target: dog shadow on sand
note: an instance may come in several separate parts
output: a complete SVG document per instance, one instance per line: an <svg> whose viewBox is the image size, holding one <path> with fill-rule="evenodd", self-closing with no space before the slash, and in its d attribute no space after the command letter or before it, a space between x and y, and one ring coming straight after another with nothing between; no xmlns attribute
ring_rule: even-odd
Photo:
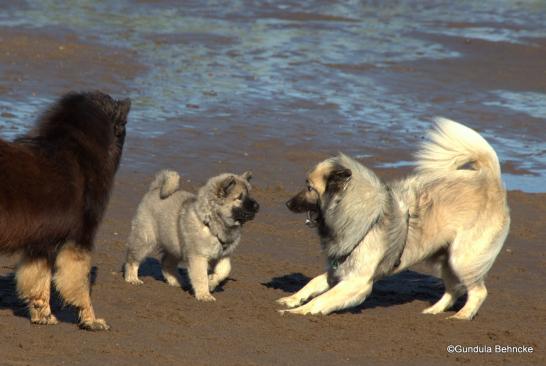
<svg viewBox="0 0 546 366"><path fill-rule="evenodd" d="M409 303L416 300L425 301L432 304L439 300L444 292L444 287L442 281L436 277L409 270L400 273L386 277L374 283L372 292L361 305L348 309L339 311L336 313L360 313L364 310L379 307L387 307ZM272 278L271 281L261 284L265 287L282 290L288 293L292 293L296 292L306 285L312 278L306 276L301 273L293 273L286 275ZM466 300L466 296L462 296L451 309L459 310L464 304Z"/></svg>
<svg viewBox="0 0 546 366"><path fill-rule="evenodd" d="M140 265L138 273L140 279L150 278L161 282L165 282L162 274L160 261L158 259L151 257L147 257ZM177 268L180 276L182 289L186 292L193 294L193 290L187 272L186 268ZM237 281L229 277L221 283L215 288L214 293L223 292L225 284L230 281Z"/></svg>
<svg viewBox="0 0 546 366"><path fill-rule="evenodd" d="M13 315L30 319L26 305L17 295L15 277L15 273L7 273L9 274L0 275L0 309L8 309L12 311ZM78 310L72 306L64 304L61 295L56 291L53 281L51 284L51 293L50 302L52 313L56 316L60 323L67 323L78 324ZM97 277L97 267L92 267L90 275L90 280L91 292Z"/></svg>

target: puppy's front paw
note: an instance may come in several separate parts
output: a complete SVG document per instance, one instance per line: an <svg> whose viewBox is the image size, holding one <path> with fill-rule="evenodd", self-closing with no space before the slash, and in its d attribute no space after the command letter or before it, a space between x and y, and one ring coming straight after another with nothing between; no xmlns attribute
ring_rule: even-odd
<svg viewBox="0 0 546 366"><path fill-rule="evenodd" d="M129 283L133 285L142 285L143 283L143 281L139 279L138 274L137 276L136 272L126 269L124 275L124 280Z"/></svg>
<svg viewBox="0 0 546 366"><path fill-rule="evenodd" d="M125 279L125 281L133 285L142 285L144 282L141 280L137 278L135 279Z"/></svg>
<svg viewBox="0 0 546 366"><path fill-rule="evenodd" d="M104 319L93 319L95 320L83 322L78 325L82 329L90 331L98 331L109 330L110 326L108 325Z"/></svg>
<svg viewBox="0 0 546 366"><path fill-rule="evenodd" d="M212 302L216 301L215 297L213 296L209 293L203 293L199 294L196 294L195 296L198 301L208 302Z"/></svg>
<svg viewBox="0 0 546 366"><path fill-rule="evenodd" d="M299 306L302 302L300 298L292 295L293 296L289 296L277 299L276 302L277 303L284 306L289 308L293 308Z"/></svg>

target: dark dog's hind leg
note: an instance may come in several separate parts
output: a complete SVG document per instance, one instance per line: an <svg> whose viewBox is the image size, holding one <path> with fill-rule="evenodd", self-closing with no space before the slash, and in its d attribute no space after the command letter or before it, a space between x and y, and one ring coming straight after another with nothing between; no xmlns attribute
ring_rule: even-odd
<svg viewBox="0 0 546 366"><path fill-rule="evenodd" d="M58 253L55 264L56 271L54 277L55 284L65 302L78 308L79 309L80 327L84 329L96 331L101 330L108 330L109 328L105 320L96 318L94 312L91 302L90 294L89 277L91 266L91 252L87 249L78 247L71 243L67 243Z"/></svg>
<svg viewBox="0 0 546 366"><path fill-rule="evenodd" d="M24 254L18 266L16 273L16 279L17 291L20 297L27 302L30 316L32 323L45 325L54 324L58 322L55 316L51 313L50 302L51 270L51 264L47 257L38 257L34 258Z"/></svg>

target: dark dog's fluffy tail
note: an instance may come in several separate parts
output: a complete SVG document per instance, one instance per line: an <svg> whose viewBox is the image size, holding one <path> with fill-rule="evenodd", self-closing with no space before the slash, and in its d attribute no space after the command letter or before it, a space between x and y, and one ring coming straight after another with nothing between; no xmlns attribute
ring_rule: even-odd
<svg viewBox="0 0 546 366"><path fill-rule="evenodd" d="M160 198L163 199L167 198L179 189L180 176L177 172L170 170L163 170L157 173L149 188L150 191L158 189L160 194Z"/></svg>

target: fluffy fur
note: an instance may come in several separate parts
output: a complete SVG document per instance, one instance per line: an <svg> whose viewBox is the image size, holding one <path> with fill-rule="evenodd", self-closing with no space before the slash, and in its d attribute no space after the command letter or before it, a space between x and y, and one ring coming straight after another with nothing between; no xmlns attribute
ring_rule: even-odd
<svg viewBox="0 0 546 366"><path fill-rule="evenodd" d="M164 170L158 173L138 207L128 241L127 257L124 276L126 281L133 284L143 284L137 275L140 262L156 248L163 252L162 267L163 275L167 283L174 286L181 286L177 266L180 262L187 266L189 277L197 300L214 302L215 298L210 293L223 281L228 277L231 269L230 256L239 244L243 223L253 219L259 208L258 203L250 197L251 186L249 182L252 173L247 172L240 176L226 173L212 178L198 191L197 195L179 189L179 174L173 171ZM209 267L212 273L208 275Z"/></svg>
<svg viewBox="0 0 546 366"><path fill-rule="evenodd" d="M125 136L125 127L130 106L130 100L117 101L100 92L86 93L69 93L63 97L41 116L36 125L27 135L10 142L0 140L0 242L0 252L8 254L23 253L16 275L18 294L28 302L32 323L52 324L57 322L51 313L49 304L51 269L56 268L55 283L66 302L80 308L80 327L93 330L108 329L103 319L96 319L92 311L88 288L88 280L90 256L96 231L106 207L113 181L120 159ZM70 268L79 267L83 273L76 276ZM73 292L70 288L79 288L79 292ZM78 253L74 257L67 253Z"/></svg>
<svg viewBox="0 0 546 366"><path fill-rule="evenodd" d="M387 184L380 181L374 173L356 161L344 155L329 159L318 164L309 176L307 188L298 194L286 204L294 212L310 211L313 222L317 224L323 250L328 258L328 271L315 279L294 295L279 299L278 303L294 309L280 311L301 314L325 314L361 304L372 290L373 282L383 276L398 272L424 260L437 269L445 284L445 294L437 303L426 309L424 313L436 314L448 310L465 290L469 293L465 306L452 317L458 319L473 319L487 295L484 279L500 250L508 233L510 221L505 189L501 179L499 161L492 147L475 131L454 121L438 117L436 126L418 152L416 174L405 179Z"/></svg>

